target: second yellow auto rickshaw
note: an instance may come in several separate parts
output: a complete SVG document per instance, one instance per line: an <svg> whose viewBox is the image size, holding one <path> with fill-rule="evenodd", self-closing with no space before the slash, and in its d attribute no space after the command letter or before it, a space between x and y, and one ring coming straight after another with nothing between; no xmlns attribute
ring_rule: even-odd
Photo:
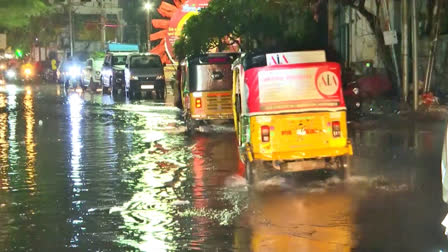
<svg viewBox="0 0 448 252"><path fill-rule="evenodd" d="M353 153L352 146L347 134L346 110L345 103L343 98L339 64L331 62L326 62L325 51L306 51L297 52L249 55L245 55L233 63L234 78L233 97L235 127L239 144L240 156L246 167L246 176L249 182L253 182L259 166L265 168L269 163L275 169L285 172L314 170L319 169L335 169L343 179L350 173L350 157Z"/></svg>
<svg viewBox="0 0 448 252"><path fill-rule="evenodd" d="M219 121L228 121L233 119L231 93L232 95L232 73L231 66L234 60L238 58L239 53L211 53L189 57L183 61L181 63L179 87L183 110L187 126L190 131L195 130L199 125Z"/></svg>

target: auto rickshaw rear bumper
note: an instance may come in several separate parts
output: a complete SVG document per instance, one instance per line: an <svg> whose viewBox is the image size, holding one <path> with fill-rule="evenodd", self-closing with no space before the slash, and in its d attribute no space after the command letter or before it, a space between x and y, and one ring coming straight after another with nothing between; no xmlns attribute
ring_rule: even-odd
<svg viewBox="0 0 448 252"><path fill-rule="evenodd" d="M210 114L199 114L191 115L191 119L196 120L233 120L233 116L232 112L228 113Z"/></svg>
<svg viewBox="0 0 448 252"><path fill-rule="evenodd" d="M353 155L352 145L349 141L346 146L337 148L327 148L303 151L285 152L280 153L276 152L272 153L254 153L247 147L241 149L245 149L239 153L245 153L244 158L251 162L257 161L266 162L272 162L273 168L285 172L294 172L315 170L324 169L339 169L342 167L349 167L348 162L348 157Z"/></svg>
<svg viewBox="0 0 448 252"><path fill-rule="evenodd" d="M315 159L330 158L344 156L348 155L349 156L353 155L353 151L352 144L348 141L346 146L340 147L320 148L316 149L312 149L300 151L282 152L272 152L256 153L252 153L247 156L251 156L253 160L272 161L298 161L308 159Z"/></svg>

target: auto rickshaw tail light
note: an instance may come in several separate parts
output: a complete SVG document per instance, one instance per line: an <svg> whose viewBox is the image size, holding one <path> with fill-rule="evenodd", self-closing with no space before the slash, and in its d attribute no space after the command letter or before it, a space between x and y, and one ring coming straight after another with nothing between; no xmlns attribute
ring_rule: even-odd
<svg viewBox="0 0 448 252"><path fill-rule="evenodd" d="M202 108L202 102L201 98L196 98L195 101L195 107L198 108Z"/></svg>
<svg viewBox="0 0 448 252"><path fill-rule="evenodd" d="M333 121L332 124L332 129L333 137L335 137L336 138L341 136L341 132L340 121Z"/></svg>
<svg viewBox="0 0 448 252"><path fill-rule="evenodd" d="M263 126L261 126L261 132L262 142L269 142L270 140L270 127L265 125Z"/></svg>

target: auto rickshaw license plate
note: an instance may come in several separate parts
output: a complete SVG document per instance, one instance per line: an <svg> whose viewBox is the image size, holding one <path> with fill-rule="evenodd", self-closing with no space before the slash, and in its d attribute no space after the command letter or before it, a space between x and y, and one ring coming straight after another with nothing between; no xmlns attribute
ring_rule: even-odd
<svg viewBox="0 0 448 252"><path fill-rule="evenodd" d="M141 85L141 89L154 89L154 85Z"/></svg>

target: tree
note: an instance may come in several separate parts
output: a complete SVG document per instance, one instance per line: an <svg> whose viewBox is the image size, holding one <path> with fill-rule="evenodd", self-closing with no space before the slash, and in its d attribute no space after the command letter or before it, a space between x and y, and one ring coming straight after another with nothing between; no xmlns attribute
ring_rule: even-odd
<svg viewBox="0 0 448 252"><path fill-rule="evenodd" d="M309 6L309 2L305 0L284 0L280 1L270 0L266 1L246 0L212 0L207 8L201 11L198 16L192 16L184 28L180 38L175 45L176 56L181 59L187 55L197 54L206 52L213 48L222 49L231 45L237 45L245 52L260 50L267 51L280 50L299 50L325 48L327 44L326 37L327 30L313 20L313 14Z"/></svg>
<svg viewBox="0 0 448 252"><path fill-rule="evenodd" d="M2 17L0 20L0 29L6 29L6 30L24 27L30 23L31 17L37 16L42 14L50 9L48 3L42 0L0 0L0 16Z"/></svg>
<svg viewBox="0 0 448 252"><path fill-rule="evenodd" d="M0 15L3 17L0 20L0 32L3 31L7 32L8 36L8 44L15 48L19 48L26 52L30 51L32 43L37 42L42 46L48 46L49 43L55 41L58 35L61 31L61 25L65 24L65 19L61 11L61 5L58 4L63 2L63 0L16 0L12 1L6 0L0 0ZM39 38L39 41L35 41L34 38Z"/></svg>

